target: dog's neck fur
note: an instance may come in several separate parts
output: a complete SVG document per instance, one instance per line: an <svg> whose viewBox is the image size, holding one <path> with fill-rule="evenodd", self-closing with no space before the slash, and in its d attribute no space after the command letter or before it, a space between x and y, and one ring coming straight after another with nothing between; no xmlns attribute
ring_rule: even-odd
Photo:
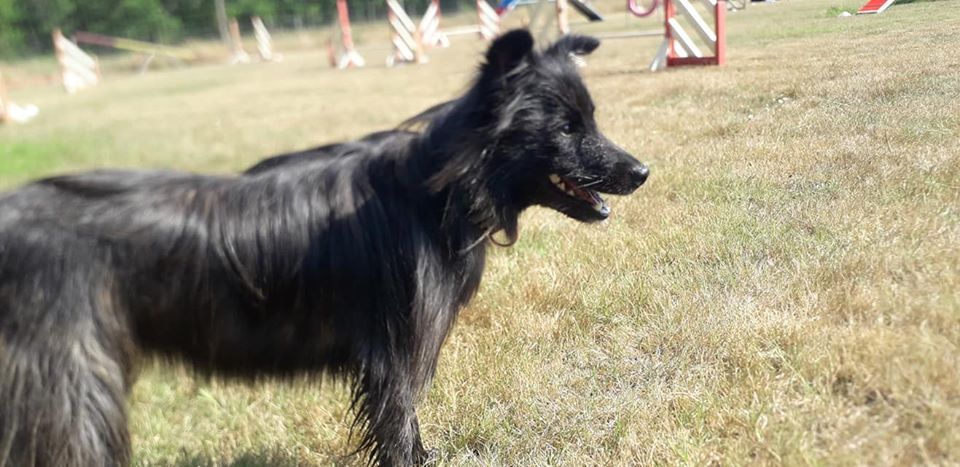
<svg viewBox="0 0 960 467"><path fill-rule="evenodd" d="M518 219L522 207L505 205L484 181L494 172L493 161L497 146L496 129L498 122L481 101L481 90L475 85L470 91L460 98L434 107L404 122L404 126L425 125L424 129L414 143L410 153L417 158L413 162L430 192L443 202L444 209L441 217L441 225L448 229L452 228L460 230L458 224L466 224L472 238L466 249L472 249L496 232L504 231L510 245L516 240ZM455 213L468 213L457 218Z"/></svg>

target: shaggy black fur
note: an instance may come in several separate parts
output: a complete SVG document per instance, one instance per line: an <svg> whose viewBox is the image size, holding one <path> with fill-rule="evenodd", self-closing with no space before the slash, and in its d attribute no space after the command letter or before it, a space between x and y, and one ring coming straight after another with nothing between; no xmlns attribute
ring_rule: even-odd
<svg viewBox="0 0 960 467"><path fill-rule="evenodd" d="M472 87L461 98L436 106L408 123L425 127L421 132L397 130L375 134L361 140L268 159L238 176L207 176L168 172L101 171L40 180L0 197L0 466L126 466L131 459L125 405L139 355L157 355L185 361L205 374L246 379L330 374L351 380L361 447L380 465L412 465L426 460L414 407L434 373L439 350L460 309L474 294L480 282L488 236L499 229L516 240L518 215L531 204L547 205L581 221L603 220L610 212L594 190L627 195L645 181L647 168L603 137L593 121L594 106L569 55L592 52L599 42L589 37L567 36L542 53L534 51L530 34L515 30L494 41Z"/></svg>

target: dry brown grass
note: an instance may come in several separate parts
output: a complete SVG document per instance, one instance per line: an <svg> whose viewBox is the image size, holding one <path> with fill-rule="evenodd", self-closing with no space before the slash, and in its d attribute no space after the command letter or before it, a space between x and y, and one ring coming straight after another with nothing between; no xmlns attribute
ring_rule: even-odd
<svg viewBox="0 0 960 467"><path fill-rule="evenodd" d="M421 410L426 438L448 465L802 464L960 464L960 55L960 9L955 1L899 5L876 17L835 18L836 8L856 8L858 0L808 0L756 6L730 16L730 66L686 69L654 74L642 72L657 45L655 40L607 41L585 71L607 134L652 165L652 181L631 198L613 200L614 217L603 226L582 226L545 210L525 214L519 245L495 252L479 296L464 314L443 352L437 379ZM18 91L14 99L39 103L43 116L29 126L0 128L0 183L6 186L46 173L105 165L232 171L271 153L359 135L388 126L463 89L482 45L463 37L425 66L383 70L381 52L369 54L374 67L346 72L329 71L322 52L288 53L284 64L182 69L138 77L112 77L99 89L68 98L52 88ZM137 464L325 465L350 462L342 388L297 384L250 387L193 380L183 369L149 368L134 390L131 407ZM616 17L605 27L618 29L624 22Z"/></svg>

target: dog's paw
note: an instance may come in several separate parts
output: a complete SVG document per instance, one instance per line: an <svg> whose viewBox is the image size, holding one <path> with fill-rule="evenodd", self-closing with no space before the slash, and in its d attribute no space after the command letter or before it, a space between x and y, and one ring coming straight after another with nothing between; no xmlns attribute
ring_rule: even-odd
<svg viewBox="0 0 960 467"><path fill-rule="evenodd" d="M438 450L434 448L428 449L421 449L415 456L415 465L422 466L426 466L435 465L439 463L440 456Z"/></svg>

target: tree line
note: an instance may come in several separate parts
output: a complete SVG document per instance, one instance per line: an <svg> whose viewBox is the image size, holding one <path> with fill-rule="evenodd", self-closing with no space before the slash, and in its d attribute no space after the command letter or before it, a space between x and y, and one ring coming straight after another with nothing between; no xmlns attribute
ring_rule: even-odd
<svg viewBox="0 0 960 467"><path fill-rule="evenodd" d="M74 31L84 31L161 43L175 43L186 38L215 37L218 32L215 0L0 0L0 58L8 58L46 52L51 48L50 32L55 28L60 27L68 37ZM270 26L289 28L332 23L336 15L335 0L223 0L228 15L242 20L254 15L259 16ZM386 16L385 0L348 0L352 21L359 21L380 19ZM404 0L404 5L410 11L422 12L429 0ZM441 0L443 11L456 11L464 0Z"/></svg>

